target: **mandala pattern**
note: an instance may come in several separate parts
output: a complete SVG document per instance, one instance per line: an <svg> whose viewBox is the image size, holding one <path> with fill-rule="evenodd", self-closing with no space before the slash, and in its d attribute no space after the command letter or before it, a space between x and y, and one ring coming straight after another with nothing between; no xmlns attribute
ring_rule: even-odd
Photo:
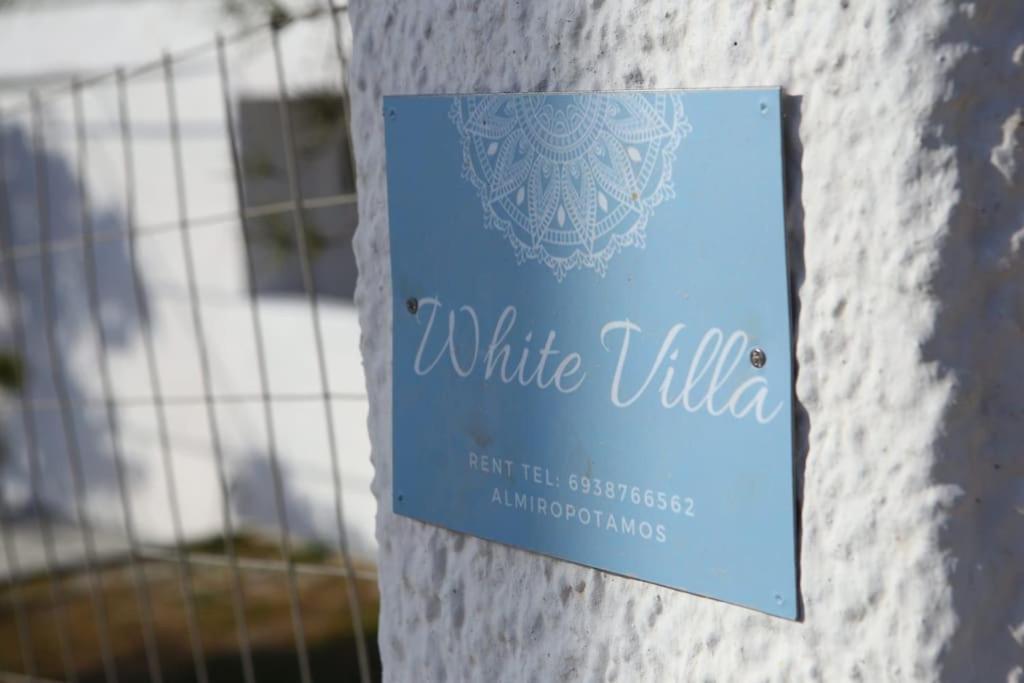
<svg viewBox="0 0 1024 683"><path fill-rule="evenodd" d="M476 187L485 213L487 227L501 231L513 247L518 264L535 259L550 267L560 282L572 268L591 268L603 276L612 257L626 246L644 247L646 223L659 203L674 196L671 177L676 151L682 138L691 131L679 95L656 93L623 93L612 96L534 95L485 95L456 97L449 116L460 132L463 149L463 176Z"/></svg>

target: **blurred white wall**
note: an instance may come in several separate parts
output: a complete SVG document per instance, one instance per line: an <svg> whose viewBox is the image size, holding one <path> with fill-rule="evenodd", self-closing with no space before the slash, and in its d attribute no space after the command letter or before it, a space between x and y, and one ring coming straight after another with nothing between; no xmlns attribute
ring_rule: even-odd
<svg viewBox="0 0 1024 683"><path fill-rule="evenodd" d="M87 472L89 515L98 525L116 529L122 522L98 368L96 334L89 315L82 247L73 244L82 231L76 184L83 175L95 230L105 237L97 246L103 327L108 337L115 394L126 400L117 411L136 521L145 540L170 540L172 528L143 342L147 325L154 339L167 407L172 455L186 534L194 539L221 531L221 500L204 403L183 400L202 396L203 388L177 220L177 198L163 72L158 68L128 81L136 169L139 264L148 291L147 318L140 321L131 283L125 227L125 179L115 85L111 77L83 89L89 162L79 174L70 92L59 88L75 74L86 77L122 66L129 68L211 42L216 32L233 35L244 25L263 20L258 2L239 14L221 0L106 2L14 2L0 9L0 118L23 314L29 337L27 394L34 409L44 477L42 503L69 514L73 509L73 493L45 341L36 214L33 160L40 157L47 169L53 237L67 245L53 252L57 330L62 368L66 373L76 431ZM274 419L291 524L297 534L333 542L337 535L327 434L309 306L299 293L259 296L265 328L271 392L287 399L274 402ZM215 395L259 395L250 292L238 220L199 221L190 228ZM344 512L354 553L372 558L374 513L358 323L350 300L326 296L321 308L331 390L346 397L332 402L342 466ZM236 201L215 53L212 49L175 65L188 215L199 218L233 214ZM216 409L231 490L232 508L243 525L273 528L277 517L271 488L266 427L261 401L220 402ZM342 80L330 19L326 16L289 25L280 36L291 93L336 90ZM234 101L278 96L269 32L263 31L228 48ZM26 441L16 402L3 401L4 485L8 507L24 509L30 501ZM36 87L43 93L45 152L32 148L27 92ZM12 347L10 310L3 317L3 346ZM307 4L292 2L291 9L301 11Z"/></svg>

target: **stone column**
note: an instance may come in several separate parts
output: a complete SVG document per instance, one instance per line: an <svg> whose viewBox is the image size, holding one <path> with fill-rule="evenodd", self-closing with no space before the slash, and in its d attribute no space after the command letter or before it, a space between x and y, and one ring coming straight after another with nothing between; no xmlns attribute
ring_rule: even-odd
<svg viewBox="0 0 1024 683"><path fill-rule="evenodd" d="M358 291L373 450L382 602L380 644L387 681L582 681L1015 681L1024 680L1024 56L1024 2L994 0L968 5L900 0L677 1L357 0L351 6L354 46L351 85L359 178ZM803 620L796 623L466 537L391 514L391 319L382 94L722 87L782 85L786 94L787 219L795 325L800 568Z"/></svg>

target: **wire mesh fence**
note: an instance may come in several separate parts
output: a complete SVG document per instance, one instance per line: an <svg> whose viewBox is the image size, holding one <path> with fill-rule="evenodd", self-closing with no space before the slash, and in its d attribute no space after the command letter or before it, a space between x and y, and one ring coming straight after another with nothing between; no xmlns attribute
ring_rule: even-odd
<svg viewBox="0 0 1024 683"><path fill-rule="evenodd" d="M0 371L9 429L19 431L4 467L21 473L20 505L11 504L4 485L0 513L6 599L0 627L8 646L0 646L0 677L16 680L245 680L372 680L379 674L372 634L376 619L375 570L352 553L343 482L344 460L367 455L349 452L339 411L366 398L348 382L339 390L331 357L335 290L329 253L351 234L329 235L316 211L354 210L355 190L345 90L344 10L330 0L300 15L274 11L265 22L134 68L74 78L58 86L26 93L23 101L0 109L0 260L5 308L5 344ZM282 39L295 26L318 22L330 26L339 89L312 101L343 132L340 183L332 190L311 193L307 175L316 173L303 154L308 108L291 90ZM200 59L212 65L220 115L223 167L235 206L197 211L193 199L198 178L188 159L188 125L182 111L182 75ZM276 107L278 189L269 192L248 153L270 129L246 136L235 88L233 50L253 39L268 43L270 96ZM329 487L333 533L307 533L296 467L286 468L283 453L293 451L290 432L307 430L311 413L318 413L316 444L304 457L317 457ZM202 240L205 230L237 231L247 308L226 337L203 273L217 270L218 258ZM258 502L269 523L256 528L240 510L238 480L226 415L240 406L248 410L247 435L260 442L265 486ZM158 204L170 214L150 220L151 162L141 165L135 88L145 89L144 110L161 107L170 182ZM113 113L118 183L97 172L85 96L106 87ZM172 298L182 315L172 342L154 321L153 253L181 264ZM312 383L286 388L274 375L280 354L271 348L302 325ZM269 284L286 294L288 313L268 321L267 264L282 243L291 263ZM55 174L50 136L56 109L68 115L70 169ZM242 346L250 368L243 388L225 391L218 377L223 360ZM183 352L187 341L199 380L183 392L166 355ZM133 446L141 437L163 492L139 491L141 461ZM134 319L132 381L123 381L124 334L110 317ZM94 188L116 184L121 214L115 221L94 205ZM215 520L215 531L197 535L186 522L200 498ZM90 391L82 390L74 371L90 353ZM182 421L204 434L197 445L183 446ZM287 406L297 406L305 423L296 428L281 416ZM96 462L110 470L112 483L97 485ZM198 452L206 470L184 462ZM139 430L139 411L150 411Z"/></svg>

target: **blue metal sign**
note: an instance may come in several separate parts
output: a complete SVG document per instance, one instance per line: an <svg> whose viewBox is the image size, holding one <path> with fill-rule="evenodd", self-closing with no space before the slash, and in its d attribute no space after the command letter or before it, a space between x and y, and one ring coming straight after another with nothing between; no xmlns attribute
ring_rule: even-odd
<svg viewBox="0 0 1024 683"><path fill-rule="evenodd" d="M784 232L779 90L742 90L388 97L384 98L393 292L393 511L457 531L790 618L797 617L793 493L790 329Z"/></svg>

